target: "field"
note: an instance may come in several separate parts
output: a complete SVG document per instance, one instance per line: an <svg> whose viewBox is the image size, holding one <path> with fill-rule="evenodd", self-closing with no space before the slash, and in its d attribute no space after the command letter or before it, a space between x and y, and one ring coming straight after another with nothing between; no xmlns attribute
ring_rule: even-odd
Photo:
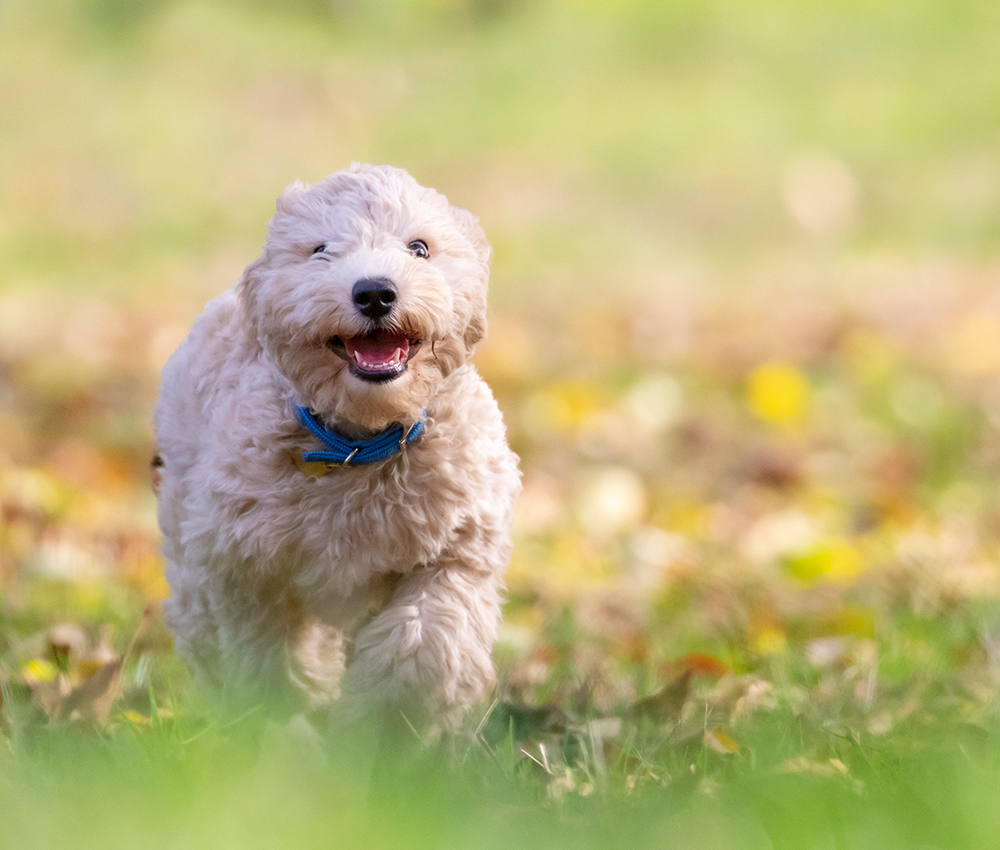
<svg viewBox="0 0 1000 850"><path fill-rule="evenodd" d="M1000 244L1000 12L987 0L837 1L636 0L289 0L3 0L0 20L0 847L606 847L995 847L1000 823ZM319 741L304 723L271 724L262 712L221 718L194 688L157 613L166 595L148 467L159 370L205 302L235 282L259 250L277 193L293 179L316 180L354 160L397 163L478 215L494 246L490 332L475 361L497 395L525 476L497 661L501 686L456 740L426 748L410 737L381 748L362 729L355 740Z"/></svg>

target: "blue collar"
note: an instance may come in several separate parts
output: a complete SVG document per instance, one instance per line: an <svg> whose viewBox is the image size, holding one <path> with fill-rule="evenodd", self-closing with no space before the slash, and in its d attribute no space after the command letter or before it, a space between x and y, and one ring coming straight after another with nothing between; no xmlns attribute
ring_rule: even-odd
<svg viewBox="0 0 1000 850"><path fill-rule="evenodd" d="M404 447L418 438L424 430L426 419L426 410L423 418L406 429L400 422L395 424L368 441L350 441L318 422L314 414L306 408L299 406L297 410L300 420L307 429L331 450L306 452L300 457L304 463L320 462L330 467L341 467L373 464L390 458L401 452Z"/></svg>

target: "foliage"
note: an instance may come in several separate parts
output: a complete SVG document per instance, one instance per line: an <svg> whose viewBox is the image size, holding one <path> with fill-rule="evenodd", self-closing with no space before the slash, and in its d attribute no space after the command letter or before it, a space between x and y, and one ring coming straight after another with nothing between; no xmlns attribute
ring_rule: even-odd
<svg viewBox="0 0 1000 850"><path fill-rule="evenodd" d="M993 846L997 830L998 726L1000 331L995 240L1000 181L995 145L996 70L988 2L791 3L418 0L394 3L59 0L36 6L16 0L0 7L0 216L0 844L17 847L88 846L609 846ZM156 613L165 594L148 467L157 372L206 299L232 283L256 252L274 195L293 177L313 179L354 159L395 161L480 214L496 248L490 333L475 359L500 400L525 476L498 657L501 686L458 738L431 747L320 739L303 723L269 724L260 713L231 719L202 704Z"/></svg>

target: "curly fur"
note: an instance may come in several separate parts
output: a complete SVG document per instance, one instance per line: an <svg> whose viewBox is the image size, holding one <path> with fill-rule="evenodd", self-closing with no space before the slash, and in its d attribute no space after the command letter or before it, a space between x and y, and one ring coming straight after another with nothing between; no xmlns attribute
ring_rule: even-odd
<svg viewBox="0 0 1000 850"><path fill-rule="evenodd" d="M468 360L484 332L490 248L475 218L396 168L355 165L311 187L293 183L279 198L262 256L248 267L238 285L210 303L165 368L155 417L161 460L159 518L172 596L163 609L180 653L203 680L229 694L300 694L313 707L339 699L337 712L355 718L377 705L403 708L411 716L450 729L494 681L491 652L500 612L501 578L511 552L510 523L520 477L495 400ZM352 303L352 285L367 278L388 278L399 291L390 326L423 341L401 376L382 384L360 380L330 348L328 339L366 333L371 324ZM294 466L293 457L322 447L299 423L294 408L301 403L347 437L358 440L398 422L409 426L427 412L426 433L389 461L311 478ZM406 246L416 238L427 242L430 258L416 257Z"/></svg>

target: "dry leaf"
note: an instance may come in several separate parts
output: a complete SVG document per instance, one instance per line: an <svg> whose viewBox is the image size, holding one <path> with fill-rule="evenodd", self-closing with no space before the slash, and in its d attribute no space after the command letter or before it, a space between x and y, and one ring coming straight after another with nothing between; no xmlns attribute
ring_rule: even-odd
<svg viewBox="0 0 1000 850"><path fill-rule="evenodd" d="M54 715L56 719L74 719L93 720L102 725L106 725L112 707L117 695L118 675L123 661L119 659L103 665L65 698L58 706Z"/></svg>
<svg viewBox="0 0 1000 850"><path fill-rule="evenodd" d="M628 711L629 715L636 718L645 717L660 723L676 723L678 719L689 694L692 670L688 668L676 679L670 683L658 693L635 702Z"/></svg>
<svg viewBox="0 0 1000 850"><path fill-rule="evenodd" d="M777 768L779 773L807 773L827 777L844 777L849 776L849 771L845 764L838 759L833 758L820 762L802 756L788 760Z"/></svg>
<svg viewBox="0 0 1000 850"><path fill-rule="evenodd" d="M726 734L719 726L714 729L706 731L704 737L704 742L707 747L720 754L734 754L738 752L740 748L739 744Z"/></svg>
<svg viewBox="0 0 1000 850"><path fill-rule="evenodd" d="M686 671L696 675L700 675L710 678L719 679L731 672L729 665L714 656L702 653L690 653L671 660L660 666L661 673L668 672L675 676Z"/></svg>

